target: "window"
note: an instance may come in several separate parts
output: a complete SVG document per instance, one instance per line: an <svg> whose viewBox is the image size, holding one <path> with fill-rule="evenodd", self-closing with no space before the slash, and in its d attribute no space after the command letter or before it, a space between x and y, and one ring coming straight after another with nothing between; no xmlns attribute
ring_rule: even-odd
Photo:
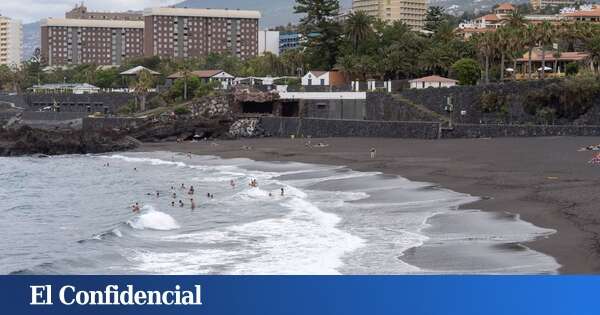
<svg viewBox="0 0 600 315"><path fill-rule="evenodd" d="M320 85L324 86L325 84L325 79L320 79Z"/></svg>

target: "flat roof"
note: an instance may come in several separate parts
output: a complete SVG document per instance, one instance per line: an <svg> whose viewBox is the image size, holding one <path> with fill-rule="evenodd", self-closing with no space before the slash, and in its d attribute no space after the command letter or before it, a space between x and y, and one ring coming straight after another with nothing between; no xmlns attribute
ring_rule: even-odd
<svg viewBox="0 0 600 315"><path fill-rule="evenodd" d="M111 20L99 20L77 19L53 18L49 18L41 21L41 26L73 27L86 27L109 28L129 28L144 29L144 22L142 21Z"/></svg>
<svg viewBox="0 0 600 315"><path fill-rule="evenodd" d="M261 19L261 11L229 9L202 9L180 8L172 8L168 7L166 8L149 8L144 10L144 16L171 16L194 17L213 17L234 18Z"/></svg>

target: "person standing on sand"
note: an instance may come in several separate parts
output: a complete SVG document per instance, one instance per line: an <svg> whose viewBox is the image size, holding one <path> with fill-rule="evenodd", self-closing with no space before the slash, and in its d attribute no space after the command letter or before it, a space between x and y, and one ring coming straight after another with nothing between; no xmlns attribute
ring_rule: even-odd
<svg viewBox="0 0 600 315"><path fill-rule="evenodd" d="M376 150L375 148L371 148L370 151L370 155L371 159L375 159L376 155Z"/></svg>

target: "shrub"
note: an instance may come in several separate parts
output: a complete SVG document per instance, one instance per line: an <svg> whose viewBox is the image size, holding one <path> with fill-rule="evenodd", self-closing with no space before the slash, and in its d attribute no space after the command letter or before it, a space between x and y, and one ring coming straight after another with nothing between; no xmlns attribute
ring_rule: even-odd
<svg viewBox="0 0 600 315"><path fill-rule="evenodd" d="M189 115L191 112L187 107L183 106L179 106L174 109L174 113L179 116L185 115Z"/></svg>
<svg viewBox="0 0 600 315"><path fill-rule="evenodd" d="M566 65L566 67L565 71L567 76L571 76L576 75L579 71L579 65L576 63L571 62Z"/></svg>
<svg viewBox="0 0 600 315"><path fill-rule="evenodd" d="M475 85L479 79L481 75L481 69L478 62L476 60L469 58L463 58L454 63L451 68L451 74L454 78L458 80L460 85Z"/></svg>

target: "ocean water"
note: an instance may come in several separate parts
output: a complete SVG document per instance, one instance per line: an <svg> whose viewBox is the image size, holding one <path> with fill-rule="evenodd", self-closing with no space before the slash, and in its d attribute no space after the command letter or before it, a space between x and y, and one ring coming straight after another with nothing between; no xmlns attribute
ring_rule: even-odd
<svg viewBox="0 0 600 315"><path fill-rule="evenodd" d="M354 171L345 167L290 163L259 162L246 159L223 159L211 156L191 156L168 152L76 156L0 158L0 274L246 274L255 275L294 274L511 274L556 273L560 267L553 258L527 248L523 243L552 235L555 231L539 228L508 213L489 213L476 210L459 210L459 206L476 201L475 197L390 175ZM131 205L137 202L143 207L139 214L132 213ZM258 188L247 185L253 179L258 180ZM189 186L195 187L194 196L186 193ZM197 208L191 210L190 198L194 199Z"/></svg>

